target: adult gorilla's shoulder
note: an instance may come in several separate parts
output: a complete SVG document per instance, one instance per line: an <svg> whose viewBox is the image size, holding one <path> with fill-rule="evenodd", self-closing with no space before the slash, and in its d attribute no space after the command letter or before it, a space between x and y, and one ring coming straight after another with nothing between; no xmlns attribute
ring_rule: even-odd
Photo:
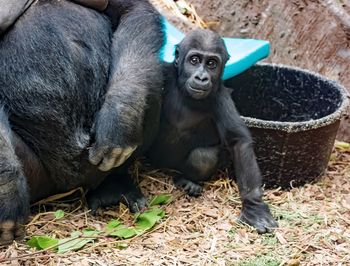
<svg viewBox="0 0 350 266"><path fill-rule="evenodd" d="M66 191L79 186L89 188L98 186L109 173L111 168L118 166L130 156L131 152L145 141L143 123L149 98L162 87L161 68L157 54L163 43L163 36L160 16L147 1L134 1L110 0L110 4L105 12L108 16L70 2L61 0L41 0L34 3L19 19L16 23L0 40L0 212L0 244L12 241L20 232L21 225L26 220L29 210L29 202L56 193Z"/></svg>
<svg viewBox="0 0 350 266"><path fill-rule="evenodd" d="M41 110L41 117L34 112L34 120L43 119L47 111L50 118L54 114L53 109L59 109L55 111L61 112L63 107L56 104L60 102L64 102L74 108L81 108L86 102L94 99L70 99L81 101L79 105L64 97L75 96L80 96L88 91L105 90L108 75L111 37L111 28L108 19L97 12L66 1L38 1L21 17L10 31L0 40L1 72L8 74L1 77L2 82L8 86L6 90L1 86L0 93L10 111L30 116L32 110L23 110L38 102L40 108L42 104L47 104L50 108ZM92 102L87 108L96 108ZM90 95L97 99L101 95ZM75 110L63 110L71 113ZM44 103L43 98L49 100ZM69 86L69 90L63 87Z"/></svg>

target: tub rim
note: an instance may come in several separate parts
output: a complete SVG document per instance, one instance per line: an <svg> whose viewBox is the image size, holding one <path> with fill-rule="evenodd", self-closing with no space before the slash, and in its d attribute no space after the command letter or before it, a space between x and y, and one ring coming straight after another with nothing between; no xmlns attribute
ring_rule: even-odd
<svg viewBox="0 0 350 266"><path fill-rule="evenodd" d="M298 67L288 65L272 63L267 63L261 62L252 66L267 66L272 68L289 69L301 72L312 75L333 86L337 88L340 93L342 103L336 110L330 114L325 116L318 119L298 122L287 122L268 120L260 119L241 115L241 117L247 126L251 128L256 128L277 130L287 132L289 133L294 132L300 132L315 129L329 125L334 123L342 118L347 113L347 109L349 102L350 95L347 91L343 85L320 74L309 70Z"/></svg>

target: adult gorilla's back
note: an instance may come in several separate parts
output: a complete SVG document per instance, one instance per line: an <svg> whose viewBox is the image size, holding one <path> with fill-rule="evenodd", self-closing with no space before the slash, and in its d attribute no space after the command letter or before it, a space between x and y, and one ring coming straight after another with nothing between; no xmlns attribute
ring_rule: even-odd
<svg viewBox="0 0 350 266"><path fill-rule="evenodd" d="M51 179L65 190L81 184L83 176L81 166L86 166L78 163L82 150L88 147L90 140L90 132L95 114L100 108L107 83L111 30L110 24L104 16L90 9L79 6L69 2L59 1L40 1L34 7L30 8L27 12L16 24L0 42L1 73L0 82L0 98L8 114L11 126L14 130L41 160L45 167L51 174ZM50 194L47 188L41 187L39 191L32 193L35 198L40 197L43 192Z"/></svg>
<svg viewBox="0 0 350 266"><path fill-rule="evenodd" d="M9 31L0 40L0 204L0 244L6 244L22 234L21 227L29 213L29 201L34 201L54 193L66 191L79 186L93 188L99 185L112 167L120 165L142 141L144 114L147 106L148 96L162 87L161 70L158 55L163 39L160 16L146 0L111 0L106 12L112 18L112 22L102 14L67 1L53 1L40 0L31 6ZM116 29L112 36L112 26Z"/></svg>

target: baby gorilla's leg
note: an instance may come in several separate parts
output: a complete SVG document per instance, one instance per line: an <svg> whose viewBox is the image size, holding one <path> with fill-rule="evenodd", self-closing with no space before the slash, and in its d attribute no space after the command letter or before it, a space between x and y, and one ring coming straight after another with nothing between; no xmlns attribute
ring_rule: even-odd
<svg viewBox="0 0 350 266"><path fill-rule="evenodd" d="M174 178L174 182L177 186L181 187L186 191L188 195L193 196L199 196L202 192L202 186L198 183L207 180L214 174L217 169L219 162L219 155L220 149L216 146L213 147L203 147L197 148L191 151L188 157L184 167L181 172L183 173Z"/></svg>

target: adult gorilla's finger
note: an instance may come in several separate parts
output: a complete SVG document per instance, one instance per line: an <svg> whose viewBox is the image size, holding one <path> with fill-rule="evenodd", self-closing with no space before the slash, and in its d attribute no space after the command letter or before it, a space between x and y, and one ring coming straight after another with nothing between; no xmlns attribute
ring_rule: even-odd
<svg viewBox="0 0 350 266"><path fill-rule="evenodd" d="M115 148L110 148L106 147L100 148L92 147L89 153L89 160L92 164L97 165L99 165L99 170L104 171L108 171L113 168L121 165L130 157L137 147L138 146L129 146L131 147L123 148L119 147Z"/></svg>
<svg viewBox="0 0 350 266"><path fill-rule="evenodd" d="M110 148L104 155L103 160L99 167L98 166L99 170L104 171L108 171L114 167L114 163L116 159L116 158L120 157L121 152L122 154L122 149L120 148Z"/></svg>
<svg viewBox="0 0 350 266"><path fill-rule="evenodd" d="M107 147L97 148L96 149L96 145L94 145L89 151L89 159L90 163L94 165L98 165L102 160L105 153L108 148Z"/></svg>
<svg viewBox="0 0 350 266"><path fill-rule="evenodd" d="M135 150L136 150L137 146L131 146L124 149L123 150L118 158L117 157L114 163L114 167L117 167L123 164L132 154Z"/></svg>

